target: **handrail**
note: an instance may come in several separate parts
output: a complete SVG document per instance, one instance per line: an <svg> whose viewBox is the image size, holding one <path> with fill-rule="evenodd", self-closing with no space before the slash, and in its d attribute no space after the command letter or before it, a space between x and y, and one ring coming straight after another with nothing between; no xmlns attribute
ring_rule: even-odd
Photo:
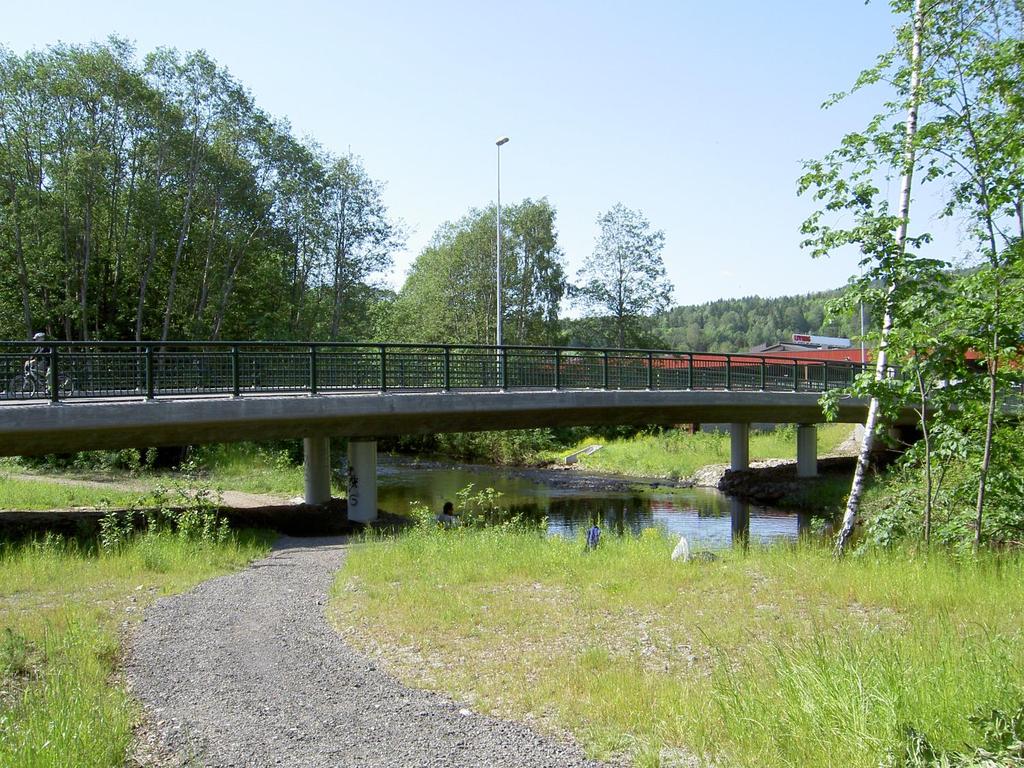
<svg viewBox="0 0 1024 768"><path fill-rule="evenodd" d="M368 392L538 389L782 391L821 392L850 385L865 364L844 361L774 357L752 353L710 353L669 350L477 344L287 341L0 341L0 404L34 399L58 402L88 399L138 397L150 400L171 396L222 395L236 398L261 392L317 395L345 392ZM40 345L48 350L46 370L24 375L24 363Z"/></svg>
<svg viewBox="0 0 1024 768"><path fill-rule="evenodd" d="M7 347L21 348L48 347L58 346L67 348L84 347L134 348L209 347L216 347L225 349L255 347L353 347L424 348L441 349L445 347L465 349L490 350L531 350L600 353L604 351L631 354L676 355L680 356L697 355L710 358L731 356L755 360L763 357L768 360L785 359L772 353L720 353L650 348L566 346L552 345L518 345L510 344L496 345L473 343L352 341L268 340L169 340L165 341L149 340L134 341L130 340L48 340L42 341L0 340L0 349ZM823 358L799 358L805 362L847 363Z"/></svg>

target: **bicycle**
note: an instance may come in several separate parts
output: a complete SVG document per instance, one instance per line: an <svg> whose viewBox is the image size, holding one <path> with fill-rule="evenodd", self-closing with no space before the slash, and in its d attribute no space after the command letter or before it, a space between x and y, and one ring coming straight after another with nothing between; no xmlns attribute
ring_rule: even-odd
<svg viewBox="0 0 1024 768"><path fill-rule="evenodd" d="M50 378L47 370L43 369L33 360L27 360L24 365L24 372L11 378L7 386L8 397L25 399L32 398L41 393L50 394ZM63 373L59 375L58 390L62 398L68 397L75 391L74 383L69 374Z"/></svg>

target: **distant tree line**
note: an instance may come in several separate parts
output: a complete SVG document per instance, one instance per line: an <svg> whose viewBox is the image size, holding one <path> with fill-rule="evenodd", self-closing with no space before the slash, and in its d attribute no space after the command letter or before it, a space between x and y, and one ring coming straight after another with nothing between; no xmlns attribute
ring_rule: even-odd
<svg viewBox="0 0 1024 768"><path fill-rule="evenodd" d="M842 296L844 289L828 291L771 298L755 296L733 299L722 299L700 305L677 306L657 316L655 326L657 334L670 348L692 351L726 352L750 350L758 345L789 341L794 333L856 338L861 334L860 308L844 311L831 318L826 305ZM871 329L870 307L864 307L865 328Z"/></svg>

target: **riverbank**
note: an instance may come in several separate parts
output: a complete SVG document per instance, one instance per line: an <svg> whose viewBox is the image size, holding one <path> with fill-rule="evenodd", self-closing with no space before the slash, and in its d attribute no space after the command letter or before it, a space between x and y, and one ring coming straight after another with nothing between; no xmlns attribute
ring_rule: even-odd
<svg viewBox="0 0 1024 768"><path fill-rule="evenodd" d="M292 523L311 517L301 509L301 467L291 466L283 452L271 452L259 446L242 445L203 449L198 458L205 457L203 465L193 460L182 471L83 467L24 467L9 461L0 476L0 507L0 523L23 527L31 522L46 523L44 511L67 512L54 518L66 533L74 533L79 521L95 523L107 509L141 508L153 503L150 497L188 494L190 489L203 489L227 515L238 518L239 525L271 526L291 535L341 533L329 527ZM796 479L795 461L776 458L753 462L749 471L730 473L726 463L704 465L687 477L644 476L639 471L613 473L595 468L590 460L570 465L558 462L521 466L477 464L399 456L381 458L382 472L390 465L422 472L456 473L479 489L495 483L495 472L551 488L555 492L582 494L643 494L693 486L713 488L757 505L828 516L840 509L852 472L852 458L822 458L819 478ZM727 451L728 435L670 437L675 452L697 444ZM643 435L621 443L638 450L653 441L665 442L664 436ZM410 501L431 502L430 497L410 498L390 511L404 513ZM253 493L253 488L278 488L292 493ZM766 454L780 442L776 435L759 450ZM339 498L345 494L336 476L334 494Z"/></svg>
<svg viewBox="0 0 1024 768"><path fill-rule="evenodd" d="M1019 556L989 557L966 563L938 554L919 559L900 552L877 552L839 562L825 548L797 545L727 550L713 563L679 563L669 559L673 543L653 530L639 537L609 538L589 554L580 541L513 531L434 532L417 529L389 541L370 541L354 549L335 585L330 611L338 630L409 684L446 692L488 713L570 730L594 758L626 757L639 767L692 765L697 759L720 766L896 766L916 749L934 749L938 755L996 748L998 721L1020 711L1024 697L1019 671L1024 665L1024 560Z"/></svg>
<svg viewBox="0 0 1024 768"><path fill-rule="evenodd" d="M848 492L856 461L854 456L830 456L819 459L819 475L814 478L797 478L795 459L770 459L752 462L748 470L732 473L727 463L702 466L689 477L673 478L603 473L581 464L548 463L537 466L526 466L455 463L438 459L424 460L398 456L391 459L395 464L419 470L432 469L443 472L457 471L467 475L489 476L496 471L563 491L617 493L663 491L667 489L710 488L753 504L783 510L829 516L841 510Z"/></svg>
<svg viewBox="0 0 1024 768"><path fill-rule="evenodd" d="M575 466L587 471L646 477L685 482L704 467L728 463L730 454L730 436L727 432L703 431L693 433L680 429L659 429L622 438L608 440L596 435L588 435L571 446L537 452L536 460L546 465L562 464L566 455L593 445L600 445L601 449L589 455L580 455ZM749 441L749 454L752 462L771 460L796 460L796 433L792 425L783 425L772 431L751 431ZM847 455L853 428L842 424L820 424L817 431L817 451L819 456Z"/></svg>

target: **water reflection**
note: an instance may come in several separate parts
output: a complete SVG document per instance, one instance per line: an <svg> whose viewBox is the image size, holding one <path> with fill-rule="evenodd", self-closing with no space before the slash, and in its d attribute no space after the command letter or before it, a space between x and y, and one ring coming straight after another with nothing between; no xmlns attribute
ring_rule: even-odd
<svg viewBox="0 0 1024 768"><path fill-rule="evenodd" d="M721 548L753 542L764 543L781 540L793 540L810 531L812 516L759 507L724 495L712 489L645 489L641 492L624 484L611 489L565 486L566 478L555 478L548 484L502 469L482 467L424 465L405 460L382 457L379 467L379 507L391 512L406 513L413 501L425 503L439 511L444 501L454 499L457 491L471 483L478 489L492 487L502 492L502 505L529 516L546 517L548 533L574 538L596 521L608 533L639 533L646 528L659 527L673 536L685 535L693 543L702 547Z"/></svg>

